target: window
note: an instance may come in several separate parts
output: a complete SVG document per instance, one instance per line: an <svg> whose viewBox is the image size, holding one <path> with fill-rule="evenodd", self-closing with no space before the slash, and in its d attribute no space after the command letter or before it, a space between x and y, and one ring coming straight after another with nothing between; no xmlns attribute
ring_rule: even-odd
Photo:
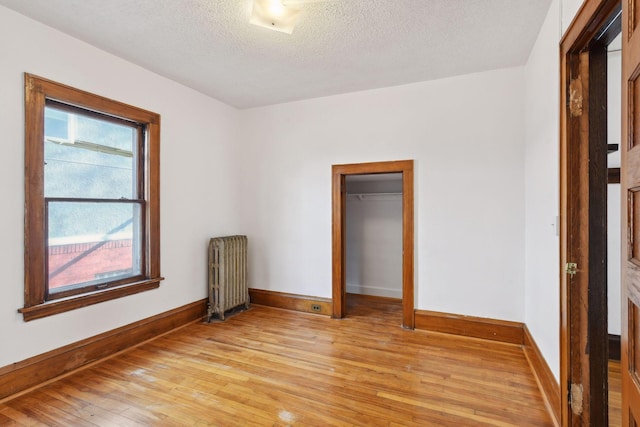
<svg viewBox="0 0 640 427"><path fill-rule="evenodd" d="M160 280L159 207L159 115L34 76L25 73L25 305L20 311L26 321L159 287Z"/></svg>

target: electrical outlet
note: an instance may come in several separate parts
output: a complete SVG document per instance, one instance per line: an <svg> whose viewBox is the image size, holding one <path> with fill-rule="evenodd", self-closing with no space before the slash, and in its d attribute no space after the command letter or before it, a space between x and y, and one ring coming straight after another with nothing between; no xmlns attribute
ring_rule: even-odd
<svg viewBox="0 0 640 427"><path fill-rule="evenodd" d="M316 312L320 312L321 310L321 306L317 304L312 304L311 309L312 307L312 311Z"/></svg>

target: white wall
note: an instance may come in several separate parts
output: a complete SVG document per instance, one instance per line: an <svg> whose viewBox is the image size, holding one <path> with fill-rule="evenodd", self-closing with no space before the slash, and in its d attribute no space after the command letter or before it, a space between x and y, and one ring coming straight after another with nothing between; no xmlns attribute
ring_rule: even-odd
<svg viewBox="0 0 640 427"><path fill-rule="evenodd" d="M621 205L620 184L608 184L608 229L608 268L607 272L608 282L608 330L609 334L621 335L621 311L622 307L621 286ZM608 134L607 143L621 145L621 51L613 51L608 53L607 86L607 106ZM608 168L620 167L620 150L608 155Z"/></svg>
<svg viewBox="0 0 640 427"><path fill-rule="evenodd" d="M209 98L0 7L0 126L3 130L3 155L0 159L0 195L6 204L1 213L0 265L4 280L0 292L0 341L6 344L0 354L0 367L205 297L206 243L209 236L242 232L250 235L251 286L279 291L331 297L330 176L331 164L415 158L416 308L526 322L556 376L559 363L558 243L552 225L557 214L558 114L558 45L561 29L565 29L581 2L577 0L554 0L527 66L396 87L292 103L239 112ZM23 110L22 73L26 71L161 113L162 117L162 273L168 278L157 290L26 323L16 311L23 303Z"/></svg>
<svg viewBox="0 0 640 427"><path fill-rule="evenodd" d="M0 215L0 270L3 274L0 289L0 367L206 297L206 256L207 240L210 236L238 232L235 210L235 190L230 186L216 183L233 183L230 146L237 139L238 111L198 93L17 14L0 6L0 128L2 132L2 155L0 159L0 196L4 203ZM24 125L23 78L24 71L157 112L161 115L161 207L162 273L166 278L159 289L25 323L17 311L23 304Z"/></svg>
<svg viewBox="0 0 640 427"><path fill-rule="evenodd" d="M561 0L557 6L551 6L557 9L557 7L561 7L561 24L562 32L564 33L572 22L578 11L584 2L584 0ZM556 4L558 0L554 0L554 4Z"/></svg>
<svg viewBox="0 0 640 427"><path fill-rule="evenodd" d="M365 193L360 195L348 195L346 202L346 280L347 292L352 293L397 298L402 298L402 194Z"/></svg>
<svg viewBox="0 0 640 427"><path fill-rule="evenodd" d="M548 364L558 379L559 375L559 318L560 314L559 289L559 240L556 234L556 218L558 214L559 186L559 65L560 9L559 0L553 0L525 69L525 108L526 162L525 167L526 183L525 187L526 201L526 293L526 323Z"/></svg>
<svg viewBox="0 0 640 427"><path fill-rule="evenodd" d="M284 104L242 111L240 140L243 154L239 172L242 198L241 220L256 252L249 263L253 286L270 290L325 297L331 297L331 165L336 164L405 159L415 159L415 245L416 308L519 321L524 321L524 155L523 67L517 67L421 83Z"/></svg>

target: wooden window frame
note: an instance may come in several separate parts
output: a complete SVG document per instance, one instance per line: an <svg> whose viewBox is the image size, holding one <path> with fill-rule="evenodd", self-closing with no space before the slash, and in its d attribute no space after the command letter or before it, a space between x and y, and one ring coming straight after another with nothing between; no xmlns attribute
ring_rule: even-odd
<svg viewBox="0 0 640 427"><path fill-rule="evenodd" d="M24 307L18 310L26 321L36 319L157 288L163 279L160 273L160 214L159 191L160 118L158 114L29 74L25 72L25 204L24 293ZM53 299L47 297L46 280L46 220L44 190L44 111L47 100L70 105L84 110L127 120L144 126L145 130L143 161L144 184L143 195L146 205L142 217L144 231L142 236L143 252L142 278L137 277L123 283L119 282L107 288Z"/></svg>

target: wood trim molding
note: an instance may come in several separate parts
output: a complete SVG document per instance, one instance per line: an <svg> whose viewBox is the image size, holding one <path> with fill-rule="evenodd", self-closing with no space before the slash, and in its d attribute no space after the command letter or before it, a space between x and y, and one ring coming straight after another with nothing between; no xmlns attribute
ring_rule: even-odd
<svg viewBox="0 0 640 427"><path fill-rule="evenodd" d="M23 316L24 322L33 320L98 303L115 299L158 288L161 282L165 278L158 278L107 289L102 291L96 291L78 296L43 302L45 303L17 309Z"/></svg>
<svg viewBox="0 0 640 427"><path fill-rule="evenodd" d="M24 171L25 211L24 244L24 307L18 310L26 321L52 315L157 288L162 280L160 266L160 115L155 113L30 74L24 73L25 139L25 167ZM47 202L44 196L45 179L44 164L44 124L45 110L51 101L62 108L77 113L89 114L110 121L116 120L129 122L132 130L136 127L138 136L135 147L140 154L132 166L137 184L126 203L136 203L140 208L140 270L136 275L98 284L89 282L68 288L49 292L47 265Z"/></svg>
<svg viewBox="0 0 640 427"><path fill-rule="evenodd" d="M602 178L606 179L606 152L601 141L606 132L605 114L600 114L606 90L603 69L607 65L603 44L619 30L615 10L620 7L620 0L585 0L560 42L560 85L559 89L560 113L559 215L560 342L561 425L605 425L607 416L606 399L606 361L602 360L606 352L606 327L601 321L603 309L606 319L606 289L600 286L603 273L601 259L603 247L606 251L606 238L597 222L602 214L602 199L606 205L606 188L602 188ZM566 388L570 384L581 384L583 388L583 410L575 414L570 407L569 394ZM577 263L577 274L568 275L565 271L567 263Z"/></svg>
<svg viewBox="0 0 640 427"><path fill-rule="evenodd" d="M332 165L332 295L333 299L332 316L336 318L342 318L346 313L346 283L345 252L346 242L345 231L346 203L345 176L352 175L394 173L402 173L402 202L403 206L402 221L402 239L403 243L402 264L402 275L403 327L409 329L415 328L414 309L414 160L398 160L394 161L348 164Z"/></svg>
<svg viewBox="0 0 640 427"><path fill-rule="evenodd" d="M608 337L608 348L609 360L621 361L621 335L609 334Z"/></svg>
<svg viewBox="0 0 640 427"><path fill-rule="evenodd" d="M560 426L561 414L561 407L560 386L538 347L526 325L523 328L524 342L523 351L542 394L545 405L553 420L556 426Z"/></svg>
<svg viewBox="0 0 640 427"><path fill-rule="evenodd" d="M535 341L524 323L477 317L467 316L430 311L416 310L415 316L417 329L483 339L519 345L522 349L537 383L548 411L555 425L559 427L561 418L561 404L560 387Z"/></svg>
<svg viewBox="0 0 640 427"><path fill-rule="evenodd" d="M34 357L0 368L0 401L15 394L40 385L59 376L67 374L82 367L113 355L192 322L203 319L207 310L207 300L203 299L107 332L68 345Z"/></svg>
<svg viewBox="0 0 640 427"><path fill-rule="evenodd" d="M610 184L620 184L620 168L608 168L608 179L607 183Z"/></svg>
<svg viewBox="0 0 640 427"><path fill-rule="evenodd" d="M257 289L249 288L250 303L255 304L285 309L295 311L326 315L330 316L332 313L332 300L328 298L315 297Z"/></svg>
<svg viewBox="0 0 640 427"><path fill-rule="evenodd" d="M524 345L523 323L485 318L452 314L432 311L416 310L415 315L416 329L426 330L434 332L446 333L507 343L520 345Z"/></svg>

